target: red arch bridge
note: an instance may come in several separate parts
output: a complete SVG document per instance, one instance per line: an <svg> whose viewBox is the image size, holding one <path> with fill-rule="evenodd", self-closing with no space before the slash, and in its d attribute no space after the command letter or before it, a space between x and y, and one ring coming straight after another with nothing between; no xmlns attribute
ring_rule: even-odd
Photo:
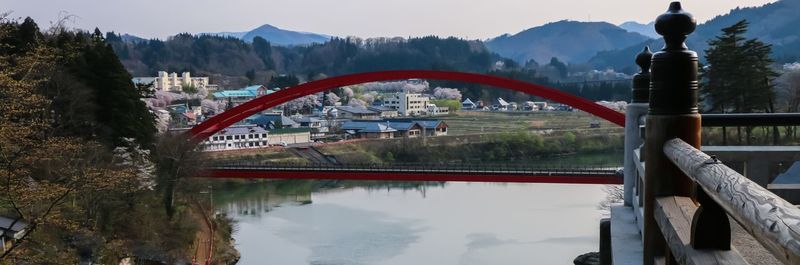
<svg viewBox="0 0 800 265"><path fill-rule="evenodd" d="M555 183L621 184L622 178L616 174L616 169L602 168L530 168L522 170L499 168L454 167L440 164L423 167L403 165L387 166L370 165L326 166L317 165L309 166L293 166L235 165L227 164L208 167L204 176L216 178L271 178L294 179L344 179L377 180L434 181L516 182ZM411 79L431 79L467 82L514 90L555 101L589 113L623 127L625 122L625 115L588 100L556 89L512 79L483 74L447 71L419 70L398 70L352 74L334 77L305 83L256 98L212 117L191 129L187 134L190 143L197 144L219 131L257 113L301 97L344 86L372 82Z"/></svg>

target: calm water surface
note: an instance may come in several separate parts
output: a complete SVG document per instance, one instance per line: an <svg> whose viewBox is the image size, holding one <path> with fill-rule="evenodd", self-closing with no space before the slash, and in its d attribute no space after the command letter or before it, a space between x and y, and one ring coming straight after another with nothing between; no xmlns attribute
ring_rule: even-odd
<svg viewBox="0 0 800 265"><path fill-rule="evenodd" d="M421 185L394 183L392 187L375 183L368 185L350 185L346 188L318 188L321 182L294 182L289 184L257 183L240 188L215 191L218 211L227 213L237 222L234 236L237 248L242 255L239 265L276 264L286 265L301 264L419 264L423 265L472 264L570 264L577 255L598 249L599 220L604 213L596 207L606 196L601 185L454 183Z"/></svg>

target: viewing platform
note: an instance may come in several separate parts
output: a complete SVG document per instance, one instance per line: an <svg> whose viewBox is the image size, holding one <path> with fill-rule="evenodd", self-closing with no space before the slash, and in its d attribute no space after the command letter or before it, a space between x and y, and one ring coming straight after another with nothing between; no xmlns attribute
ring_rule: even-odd
<svg viewBox="0 0 800 265"><path fill-rule="evenodd" d="M626 112L624 199L622 204L612 206L610 218L601 221L600 264L703 264L800 264L800 210L795 204L800 203L800 194L797 190L800 170L800 146L700 146L702 127L771 126L800 126L800 114L720 114L700 115L698 109L698 55L686 47L683 40L695 30L696 22L692 15L682 10L680 2L673 2L666 13L656 19L655 30L665 38L666 46L653 55L647 48L637 56L636 62L642 70L633 79L633 99Z"/></svg>

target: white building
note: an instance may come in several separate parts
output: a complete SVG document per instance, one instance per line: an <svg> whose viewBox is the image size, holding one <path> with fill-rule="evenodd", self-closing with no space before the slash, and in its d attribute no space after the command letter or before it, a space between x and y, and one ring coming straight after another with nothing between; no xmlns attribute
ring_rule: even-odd
<svg viewBox="0 0 800 265"><path fill-rule="evenodd" d="M396 109L401 116L414 116L425 115L427 112L427 105L429 104L430 98L421 94L414 93L398 92L400 93L395 93L384 96L383 106Z"/></svg>
<svg viewBox="0 0 800 265"><path fill-rule="evenodd" d="M434 104L428 104L427 107L427 113L432 116L447 115L449 114L449 107L440 107Z"/></svg>
<svg viewBox="0 0 800 265"><path fill-rule="evenodd" d="M187 86L194 87L199 90L203 90L212 91L217 90L217 86L209 83L209 77L191 77L190 72L183 72L180 77L175 73L168 73L164 71L159 71L157 77L134 77L132 81L136 84L148 84L152 83L153 88L157 91L180 92Z"/></svg>
<svg viewBox="0 0 800 265"><path fill-rule="evenodd" d="M218 132L203 142L203 149L206 151L216 151L233 150L264 147L269 146L268 141L268 132L264 129L257 126L252 125L248 126L232 126Z"/></svg>

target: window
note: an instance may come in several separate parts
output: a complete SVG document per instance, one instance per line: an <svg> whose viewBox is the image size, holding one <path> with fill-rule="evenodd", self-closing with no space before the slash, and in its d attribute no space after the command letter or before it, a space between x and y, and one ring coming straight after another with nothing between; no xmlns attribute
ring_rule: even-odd
<svg viewBox="0 0 800 265"><path fill-rule="evenodd" d="M253 142L249 142L248 145L249 147L253 147L254 145L254 143Z"/></svg>
<svg viewBox="0 0 800 265"><path fill-rule="evenodd" d="M233 139L232 136L228 135L230 136L226 136L226 140L232 140Z"/></svg>
<svg viewBox="0 0 800 265"><path fill-rule="evenodd" d="M267 136L267 134L266 133L262 133L262 138L266 138Z"/></svg>

